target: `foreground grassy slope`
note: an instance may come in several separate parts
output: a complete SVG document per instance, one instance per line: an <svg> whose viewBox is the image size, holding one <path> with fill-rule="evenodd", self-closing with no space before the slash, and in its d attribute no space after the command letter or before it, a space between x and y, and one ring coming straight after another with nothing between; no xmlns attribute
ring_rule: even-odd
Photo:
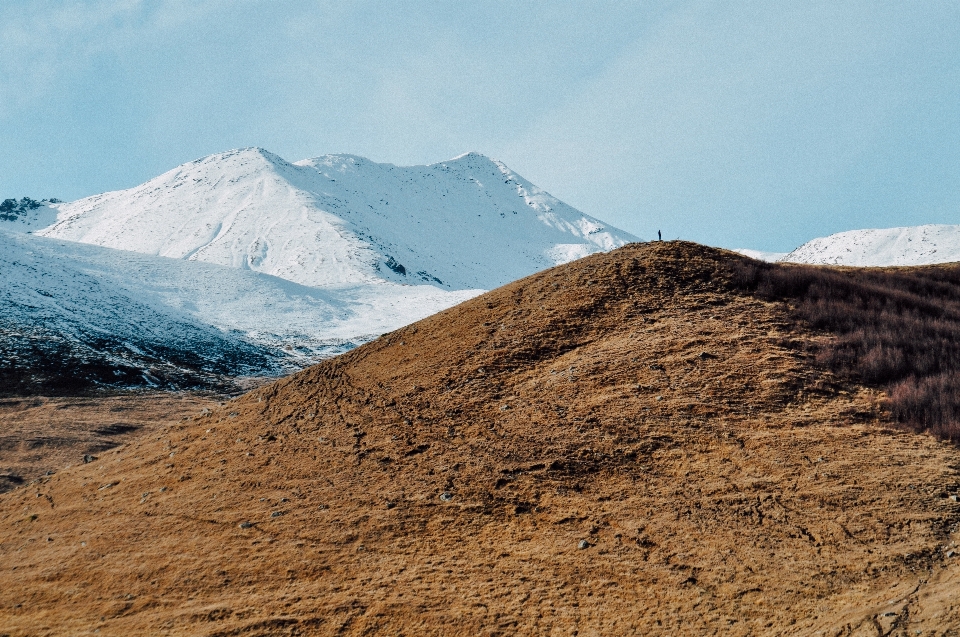
<svg viewBox="0 0 960 637"><path fill-rule="evenodd" d="M688 243L631 245L523 279L231 402L217 410L0 497L0 623L8 634L275 634L863 634L954 634L960 620L954 593L960 581L954 550L960 518L960 453L953 445L894 428L881 393L815 360L832 337L803 327L789 301L767 297L743 281L743 258Z"/></svg>

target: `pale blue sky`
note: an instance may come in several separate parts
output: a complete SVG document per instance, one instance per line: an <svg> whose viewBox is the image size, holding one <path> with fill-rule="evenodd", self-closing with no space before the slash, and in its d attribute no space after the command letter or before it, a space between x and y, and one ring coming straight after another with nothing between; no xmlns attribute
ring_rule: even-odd
<svg viewBox="0 0 960 637"><path fill-rule="evenodd" d="M570 204L647 239L657 233L728 247L786 250L816 236L853 228L960 222L960 4L956 0L896 2L850 0L637 2L386 2L142 0L63 1L21 0L0 4L0 198L25 196L70 199L137 184L188 160L234 147L262 146L292 161L337 151L397 164L432 163L472 149L496 158Z"/></svg>

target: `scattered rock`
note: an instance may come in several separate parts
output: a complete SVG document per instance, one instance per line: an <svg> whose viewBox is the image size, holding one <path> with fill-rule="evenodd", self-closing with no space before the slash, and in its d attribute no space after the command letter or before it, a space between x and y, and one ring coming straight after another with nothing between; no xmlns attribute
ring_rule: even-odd
<svg viewBox="0 0 960 637"><path fill-rule="evenodd" d="M115 483L108 483L101 486L100 486L98 490L102 490L106 489L111 488L117 484Z"/></svg>
<svg viewBox="0 0 960 637"><path fill-rule="evenodd" d="M239 524L239 528L246 529L251 528L255 525L254 524L248 521L244 521Z"/></svg>
<svg viewBox="0 0 960 637"><path fill-rule="evenodd" d="M440 499L445 502L449 501L453 499L453 494L449 492L445 492L439 495Z"/></svg>
<svg viewBox="0 0 960 637"><path fill-rule="evenodd" d="M583 539L578 542L578 549L579 549L583 550L589 548L590 545L588 541L584 539Z"/></svg>
<svg viewBox="0 0 960 637"><path fill-rule="evenodd" d="M83 456L82 461L85 464L90 463L98 459L96 458L98 457L88 454L87 454Z"/></svg>
<svg viewBox="0 0 960 637"><path fill-rule="evenodd" d="M275 511L271 513L271 517L274 518L284 515L284 512L280 511Z"/></svg>

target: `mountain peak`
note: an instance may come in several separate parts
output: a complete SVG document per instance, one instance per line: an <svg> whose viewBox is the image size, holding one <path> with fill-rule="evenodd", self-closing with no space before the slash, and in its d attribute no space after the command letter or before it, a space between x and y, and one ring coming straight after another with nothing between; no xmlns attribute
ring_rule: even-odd
<svg viewBox="0 0 960 637"><path fill-rule="evenodd" d="M591 253L615 248L637 239L573 209L481 153L471 152L447 162L425 166L399 167L348 154L326 155L291 163L261 147L247 147L210 155L183 165L137 187L60 205L57 223L40 231L42 235L155 255L208 262L262 272L308 286L349 285L388 281L461 290L493 288L531 273Z"/></svg>
<svg viewBox="0 0 960 637"><path fill-rule="evenodd" d="M230 150L205 156L188 163L181 165L178 169L188 166L228 164L242 163L251 161L260 162L265 162L279 166L284 166L290 163L275 154L261 147L245 147Z"/></svg>
<svg viewBox="0 0 960 637"><path fill-rule="evenodd" d="M494 160L481 153L474 151L468 151L452 158L444 162L439 163L445 163L454 162L462 160L483 160L491 162L496 162Z"/></svg>

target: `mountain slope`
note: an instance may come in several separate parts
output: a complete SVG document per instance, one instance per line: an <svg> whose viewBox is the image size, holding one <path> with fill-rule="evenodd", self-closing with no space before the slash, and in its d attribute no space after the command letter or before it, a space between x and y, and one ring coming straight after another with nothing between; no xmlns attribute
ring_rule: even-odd
<svg viewBox="0 0 960 637"><path fill-rule="evenodd" d="M143 253L256 270L311 287L375 282L428 283L450 289L492 288L549 266L598 251L612 249L636 238L583 214L543 192L502 165L475 153L430 166L398 167L347 155L332 155L292 164L262 149L242 149L210 156L178 167L138 187L58 205L58 221L37 234Z"/></svg>
<svg viewBox="0 0 960 637"><path fill-rule="evenodd" d="M244 352L245 365L214 367L222 375L274 375L344 351L378 335L472 297L480 291L445 291L429 285L413 286L385 283L320 289L303 286L269 275L199 262L191 262L21 234L0 232L0 266L6 275L0 284L0 314L4 330L0 348L23 350L25 343L58 343L60 349L84 351L83 357L106 361L117 356L126 360L132 347L153 352L149 369L163 359L170 363L204 352ZM45 369L51 379L55 370L71 370L76 351L57 365L52 352L41 360L21 356L19 364L0 359L0 374L24 377L26 369ZM123 381L147 382L139 373Z"/></svg>
<svg viewBox="0 0 960 637"><path fill-rule="evenodd" d="M960 225L923 225L922 226L881 229L870 229L847 231L809 241L778 260L782 262L853 266L909 266L955 262L960 261Z"/></svg>
<svg viewBox="0 0 960 637"><path fill-rule="evenodd" d="M279 371L281 365L273 353L197 321L174 309L150 302L149 297L81 267L75 260L61 257L51 242L16 233L0 232L0 271L4 272L0 295L0 382L3 394L86 390L102 385L149 386L171 389L225 387L231 383L222 378Z"/></svg>
<svg viewBox="0 0 960 637"><path fill-rule="evenodd" d="M56 199L36 201L24 196L19 202L15 199L7 199L0 203L0 229L9 231L22 232L30 232L47 227L56 221L58 211L51 206L60 202Z"/></svg>
<svg viewBox="0 0 960 637"><path fill-rule="evenodd" d="M110 454L0 497L0 621L12 635L97 631L101 634L616 634L675 635L946 634L960 626L954 597L960 573L953 551L960 526L960 452L955 447L889 427L878 392L818 366L810 350L826 337L793 321L789 303L761 298L737 282L746 258L689 243L633 245L549 270L478 297Z"/></svg>

